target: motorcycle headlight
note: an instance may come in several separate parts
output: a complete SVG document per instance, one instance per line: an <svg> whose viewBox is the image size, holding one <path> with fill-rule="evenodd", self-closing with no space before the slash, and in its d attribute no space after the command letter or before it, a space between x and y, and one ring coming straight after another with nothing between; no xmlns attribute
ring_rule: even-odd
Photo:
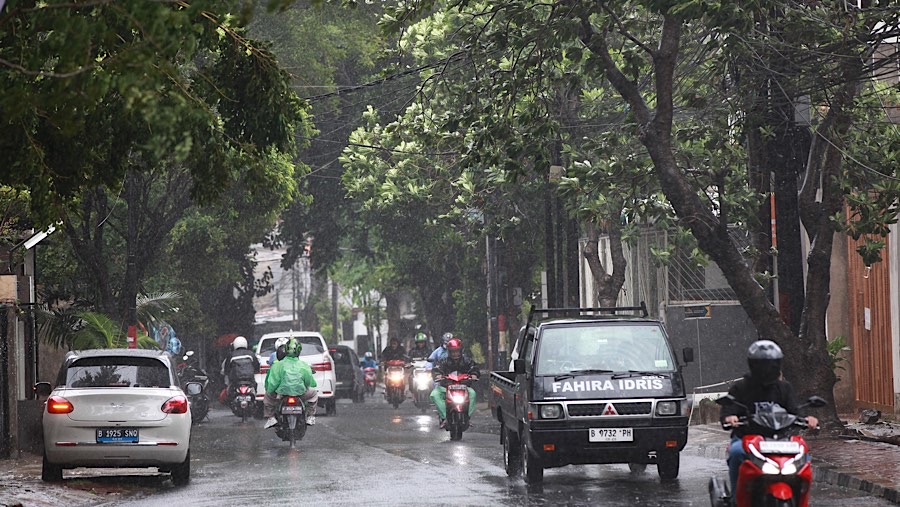
<svg viewBox="0 0 900 507"><path fill-rule="evenodd" d="M662 416L670 416L675 415L678 411L678 405L676 401L661 401L657 403L656 411L657 415Z"/></svg>
<svg viewBox="0 0 900 507"><path fill-rule="evenodd" d="M781 473L781 471L775 462L767 461L762 465L761 470L763 474L767 474L777 475Z"/></svg>
<svg viewBox="0 0 900 507"><path fill-rule="evenodd" d="M455 395L451 395L451 400L452 402L457 404L461 404L466 402L465 396L461 394L453 394Z"/></svg>
<svg viewBox="0 0 900 507"><path fill-rule="evenodd" d="M541 405L539 412L542 419L557 419L561 417L562 413L562 406L557 404L551 404L549 405Z"/></svg>
<svg viewBox="0 0 900 507"><path fill-rule="evenodd" d="M784 475L793 475L797 473L797 467L793 460L785 463L781 469L780 473Z"/></svg>

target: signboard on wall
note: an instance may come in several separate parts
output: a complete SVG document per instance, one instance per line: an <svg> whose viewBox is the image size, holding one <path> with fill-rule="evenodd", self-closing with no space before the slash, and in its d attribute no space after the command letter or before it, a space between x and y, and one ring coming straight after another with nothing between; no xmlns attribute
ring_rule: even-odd
<svg viewBox="0 0 900 507"><path fill-rule="evenodd" d="M684 319L706 319L711 318L711 305L692 305L690 306L684 306Z"/></svg>

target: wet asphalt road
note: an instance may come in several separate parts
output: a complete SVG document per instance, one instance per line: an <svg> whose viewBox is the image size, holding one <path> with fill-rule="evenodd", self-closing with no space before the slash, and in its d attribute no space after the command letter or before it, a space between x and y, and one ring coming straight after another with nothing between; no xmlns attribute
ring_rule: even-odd
<svg viewBox="0 0 900 507"><path fill-rule="evenodd" d="M476 412L471 430L465 433L461 442L449 442L449 433L437 429L436 416L430 410L423 415L409 400L395 410L378 396L361 404L339 401L337 417L318 416L318 423L293 450L255 419L243 424L226 409L214 409L208 420L195 427L192 443L192 482L184 488L174 488L165 476L120 478L126 482L139 481L142 486L133 494L107 505L171 506L271 505L289 503L336 505L588 505L619 506L708 506L707 481L712 474L725 475L723 461L683 453L680 478L672 483L660 483L653 465L644 473L632 474L625 465L572 466L545 471L544 486L538 490L526 488L522 479L505 477L496 423L489 420L487 411ZM813 489L814 506L893 505L887 501L817 483Z"/></svg>

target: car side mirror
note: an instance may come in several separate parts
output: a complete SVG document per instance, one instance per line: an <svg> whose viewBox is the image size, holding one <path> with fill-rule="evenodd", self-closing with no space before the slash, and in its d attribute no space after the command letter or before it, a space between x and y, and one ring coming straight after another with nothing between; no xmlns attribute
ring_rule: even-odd
<svg viewBox="0 0 900 507"><path fill-rule="evenodd" d="M525 374L526 367L525 360L523 359L515 359L513 364L514 366L514 373L517 374Z"/></svg>
<svg viewBox="0 0 900 507"><path fill-rule="evenodd" d="M690 363L694 361L694 351L692 347L685 347L682 352L683 354L683 359L684 363Z"/></svg>
<svg viewBox="0 0 900 507"><path fill-rule="evenodd" d="M202 384L195 382L188 382L185 386L185 391L187 395L194 396L199 395L202 391Z"/></svg>
<svg viewBox="0 0 900 507"><path fill-rule="evenodd" d="M48 397L52 391L52 385L48 382L37 382L33 387L34 392L37 397L41 399Z"/></svg>

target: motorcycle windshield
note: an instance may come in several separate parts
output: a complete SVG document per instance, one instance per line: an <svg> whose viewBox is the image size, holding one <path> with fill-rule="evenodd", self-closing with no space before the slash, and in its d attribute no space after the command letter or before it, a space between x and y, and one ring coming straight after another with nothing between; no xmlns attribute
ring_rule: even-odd
<svg viewBox="0 0 900 507"><path fill-rule="evenodd" d="M770 430L773 432L778 432L791 426L797 421L798 417L776 403L757 403L756 410L752 418L753 424L762 428Z"/></svg>

